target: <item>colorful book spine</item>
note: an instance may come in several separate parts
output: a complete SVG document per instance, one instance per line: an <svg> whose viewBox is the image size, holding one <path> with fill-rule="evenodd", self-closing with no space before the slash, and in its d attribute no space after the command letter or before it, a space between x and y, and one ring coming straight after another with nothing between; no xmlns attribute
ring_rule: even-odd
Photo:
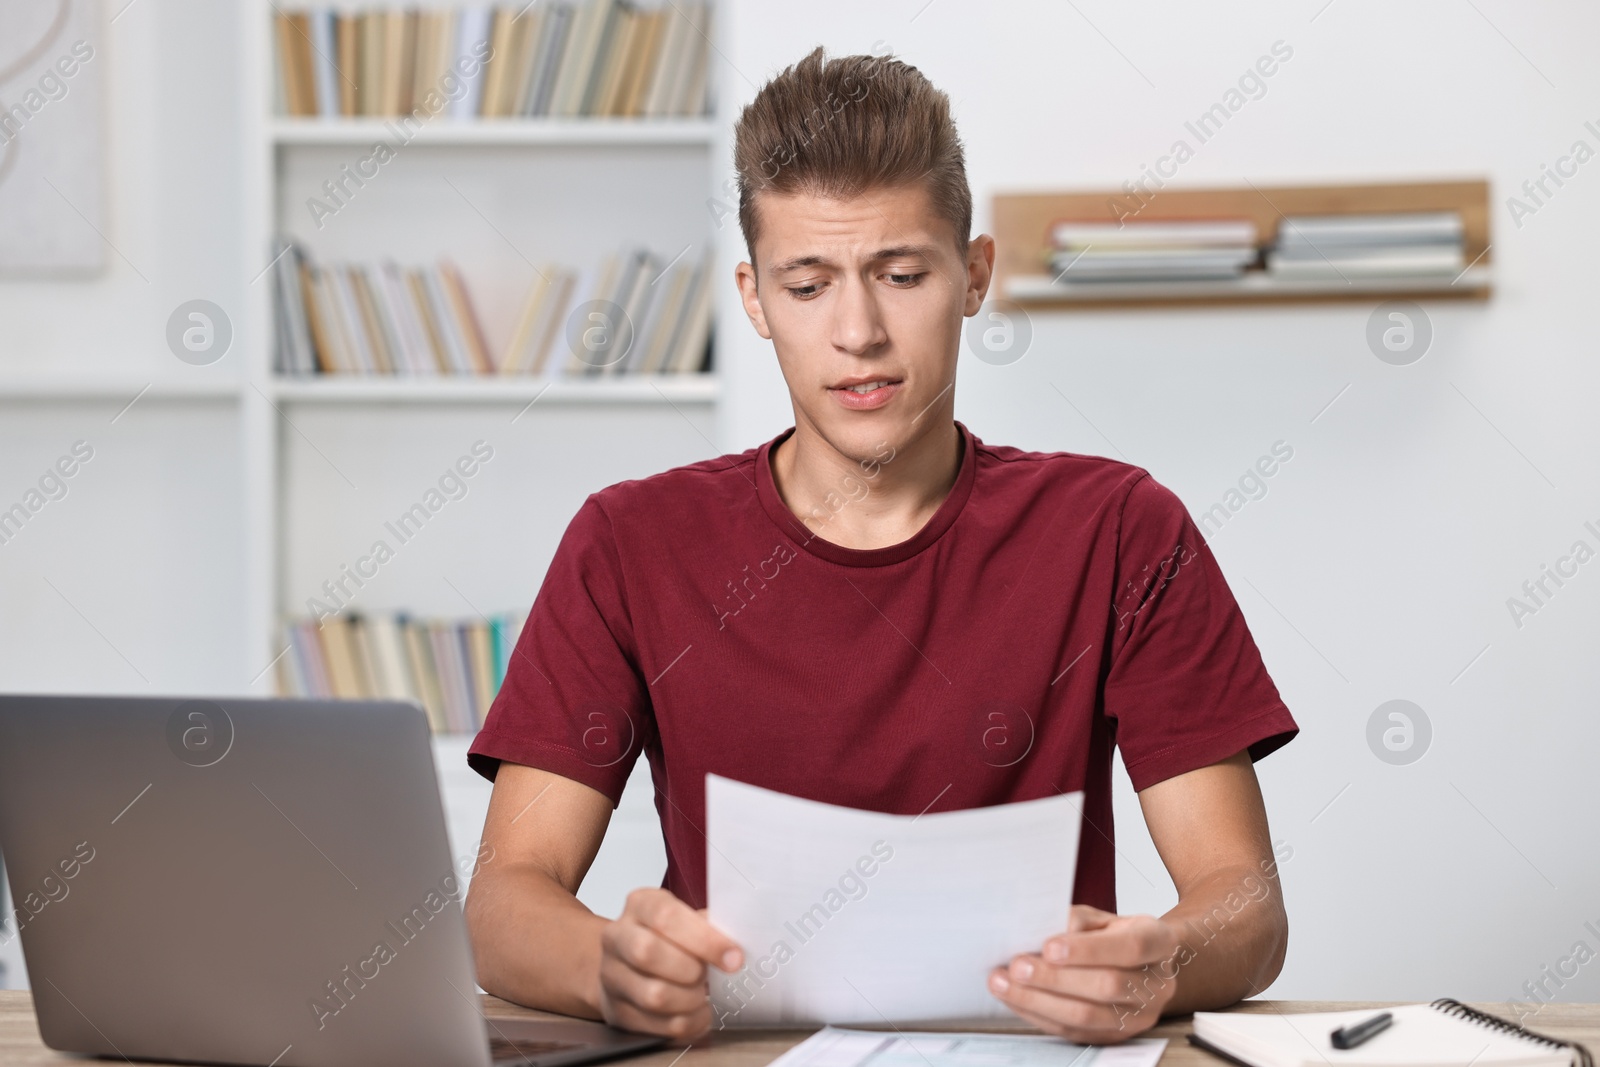
<svg viewBox="0 0 1600 1067"><path fill-rule="evenodd" d="M504 613L485 619L418 619L402 613L348 614L329 618L288 620L283 627L286 649L276 665L280 693L295 698L411 701L422 705L434 733L473 734L480 729L505 677L526 614Z"/></svg>
<svg viewBox="0 0 1600 1067"><path fill-rule="evenodd" d="M663 257L638 247L625 248L585 271L550 263L539 269L513 325L482 318L464 272L445 259L431 267L405 268L393 262L318 265L298 246L290 244L275 266L276 367L284 375L341 374L396 376L568 375L582 377L628 374L687 374L709 370L711 321L710 274L707 259L680 256L663 268ZM621 312L622 319L575 328L574 317L583 312L593 318L592 301L606 301ZM601 336L608 347L593 350L573 343Z"/></svg>
<svg viewBox="0 0 1600 1067"><path fill-rule="evenodd" d="M702 0L664 0L643 7L620 0L540 0L526 4L407 11L375 8L359 11L327 5L294 9L273 9L279 112L303 119L413 116L425 120L468 121L540 116L662 118L706 115L710 108L710 5ZM429 93L446 106L429 109Z"/></svg>

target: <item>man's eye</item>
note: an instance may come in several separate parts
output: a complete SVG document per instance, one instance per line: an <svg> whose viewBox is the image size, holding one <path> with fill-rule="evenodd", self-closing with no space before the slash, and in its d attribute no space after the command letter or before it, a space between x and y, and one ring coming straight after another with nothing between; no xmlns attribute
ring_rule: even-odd
<svg viewBox="0 0 1600 1067"><path fill-rule="evenodd" d="M787 291L796 298L803 299L807 299L813 297L821 290L821 286L817 284L795 287L788 287Z"/></svg>
<svg viewBox="0 0 1600 1067"><path fill-rule="evenodd" d="M920 271L919 273L892 274L886 275L892 284L903 287L909 287L916 284L923 275Z"/></svg>

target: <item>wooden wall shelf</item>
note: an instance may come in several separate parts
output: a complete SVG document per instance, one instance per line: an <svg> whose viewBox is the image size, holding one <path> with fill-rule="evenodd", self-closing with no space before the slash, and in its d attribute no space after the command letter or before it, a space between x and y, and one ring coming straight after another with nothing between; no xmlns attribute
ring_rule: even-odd
<svg viewBox="0 0 1600 1067"><path fill-rule="evenodd" d="M1238 280L1194 282L1083 283L1066 292L1026 284L1028 279L1047 274L1046 252L1050 225L1061 220L1102 223L1118 221L1114 202L1133 203L1123 190L996 195L993 206L994 235L997 243L997 275L991 294L1031 308L1069 310L1161 305L1222 305L1279 303L1318 303L1385 298L1486 300L1491 293L1488 181L1472 180L1440 182L1215 188L1159 190L1135 216L1142 222L1246 217L1255 221L1263 247L1272 243L1284 215L1371 214L1430 211L1459 211L1463 219L1465 271L1453 279L1412 281L1408 279L1328 284L1274 279L1255 269ZM1011 279L1019 279L1018 295L1011 295Z"/></svg>

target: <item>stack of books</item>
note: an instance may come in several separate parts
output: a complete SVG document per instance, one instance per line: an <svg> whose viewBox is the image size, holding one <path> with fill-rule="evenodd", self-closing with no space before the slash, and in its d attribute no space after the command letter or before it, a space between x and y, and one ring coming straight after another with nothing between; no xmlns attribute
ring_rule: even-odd
<svg viewBox="0 0 1600 1067"><path fill-rule="evenodd" d="M1047 260L1056 284L1064 286L1238 278L1258 257L1256 225L1249 219L1221 219L1217 220L1100 222L1062 221L1052 226Z"/></svg>
<svg viewBox="0 0 1600 1067"><path fill-rule="evenodd" d="M485 620L414 619L400 614L343 615L315 621L302 619L287 626L288 651L279 661L280 690L287 696L329 699L386 699L415 701L423 705L434 733L476 733L482 726L489 707L502 682L526 616L508 613Z"/></svg>
<svg viewBox="0 0 1600 1067"><path fill-rule="evenodd" d="M407 268L393 262L317 265L300 248L290 245L276 262L277 371L286 375L340 374L418 376L516 374L538 376L696 373L709 367L711 323L710 280L706 261L680 259L668 265L644 248L623 249L586 272L549 264L538 273L504 351L494 351L459 271L446 260L432 267Z"/></svg>
<svg viewBox="0 0 1600 1067"><path fill-rule="evenodd" d="M694 373L708 368L711 321L710 280L707 262L680 261L666 267L646 249L628 249L608 257L586 277L560 267L547 267L530 291L502 364L503 373L562 373L573 376Z"/></svg>
<svg viewBox="0 0 1600 1067"><path fill-rule="evenodd" d="M393 7L357 11L325 7L277 12L275 19L280 113L297 117L343 118L413 116L423 120L440 114L452 119L603 116L636 117L699 116L708 109L709 5L703 0L673 0L645 9L625 0L540 0L534 3L439 10L410 10Z"/></svg>
<svg viewBox="0 0 1600 1067"><path fill-rule="evenodd" d="M1460 274L1464 266L1464 227L1459 211L1330 216L1286 216L1280 225L1277 240L1267 255L1267 273L1276 279L1328 283L1394 278L1449 279Z"/></svg>

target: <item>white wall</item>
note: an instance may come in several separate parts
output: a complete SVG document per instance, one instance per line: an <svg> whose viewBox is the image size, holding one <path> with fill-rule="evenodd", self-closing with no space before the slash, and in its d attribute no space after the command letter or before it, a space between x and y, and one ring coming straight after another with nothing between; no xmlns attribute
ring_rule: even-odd
<svg viewBox="0 0 1600 1067"><path fill-rule="evenodd" d="M1296 456L1213 542L1303 736L1260 766L1276 836L1295 850L1284 871L1294 930L1289 965L1273 992L1281 996L1510 997L1600 921L1600 864L1594 848L1595 642L1600 579L1585 570L1519 631L1503 602L1600 517L1592 433L1597 381L1586 325L1600 165L1592 164L1518 230L1499 201L1600 121L1589 54L1600 17L1584 4L1331 2L984 4L947 0L785 5L739 0L719 28L724 119L770 74L819 42L840 53L887 42L951 93L967 145L980 227L996 190L1114 187L1137 174L1279 38L1296 54L1180 173L1183 185L1488 176L1495 186L1496 297L1487 306L1429 305L1437 337L1427 358L1406 369L1379 364L1362 341L1368 306L1035 316L1032 350L1008 368L965 362L957 412L981 437L1027 447L1120 454L1148 468L1197 511L1213 504L1276 439L1291 442ZM0 555L0 685L8 690L237 691L259 666L244 662L238 420L230 404L143 400L113 425L119 404L0 403L0 500L17 496L78 436L97 442L97 460ZM96 282L0 283L0 370L209 380L239 375L235 352L210 368L179 366L162 345L162 325L176 303L200 296L236 309L260 264L259 250L241 250L235 7L202 0L140 0L106 30L111 181L109 274ZM790 423L772 357L739 316L728 289L721 311L720 353L730 377L718 443L738 450ZM602 910L662 869L646 792L633 792L584 894ZM1363 740L1371 710L1394 696L1419 702L1435 725L1433 748L1411 767L1380 764ZM1124 908L1159 910L1172 895L1125 786L1119 800ZM448 771L453 836L472 836L484 790ZM659 454L608 458L606 476L629 461L653 468L692 455L695 437L680 422ZM1600 968L1586 968L1561 995L1600 1000ZM519 515L508 485L473 505L488 515ZM291 582L321 565L310 538L292 550ZM417 447L416 469L395 469L391 488L403 496L433 453ZM731 218L719 232L724 268L742 254ZM570 511L582 487L564 479L548 508ZM454 416L441 412L438 448L456 448ZM1065 390L1092 426L1048 386Z"/></svg>
<svg viewBox="0 0 1600 1067"><path fill-rule="evenodd" d="M1178 173L1181 186L1479 177L1492 180L1496 295L1487 306L1427 304L1436 335L1427 357L1408 368L1380 364L1363 342L1371 305L1033 315L1030 352L1009 367L963 358L956 414L986 441L1112 455L1145 466L1198 513L1216 502L1277 439L1292 444L1294 457L1212 542L1302 736L1259 766L1275 837L1294 849L1283 870L1292 926L1290 958L1273 995L1300 997L1526 997L1520 986L1563 957L1600 917L1595 778L1600 565L1588 566L1519 631L1504 602L1579 537L1600 511L1593 429L1600 374L1592 360L1593 236L1600 218L1600 163L1591 163L1518 230L1503 205L1508 194L1588 133L1600 77L1584 48L1600 29L1600 13L1583 4L1302 2L970 3L942 0L867 4L826 0L798 7L740 2L729 34L728 121L764 79L820 43L834 53L866 52L883 40L953 97L982 230L996 191L1118 188L1154 161L1278 39L1295 53ZM722 349L732 385L725 426L730 447L764 439L792 422L773 359L730 300L723 305ZM1119 796L1119 890L1124 910L1162 910L1175 899L1124 777ZM1427 756L1408 767L1380 763L1364 741L1368 715L1392 697L1420 704L1435 728ZM1559 993L1562 999L1600 1000L1600 967L1587 967ZM721 230L726 259L743 255L733 224Z"/></svg>

